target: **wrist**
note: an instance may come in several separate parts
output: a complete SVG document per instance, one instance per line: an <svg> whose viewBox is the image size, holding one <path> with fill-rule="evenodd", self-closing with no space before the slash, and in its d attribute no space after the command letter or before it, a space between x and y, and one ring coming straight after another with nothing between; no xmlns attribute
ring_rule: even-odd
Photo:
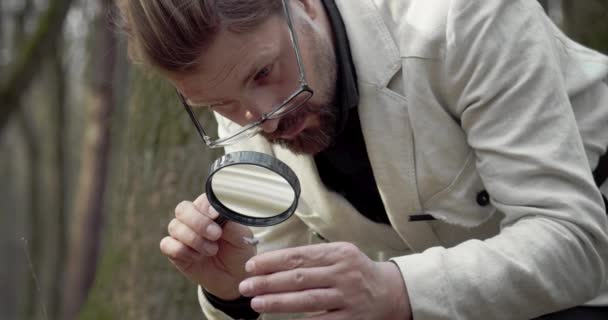
<svg viewBox="0 0 608 320"><path fill-rule="evenodd" d="M394 318L411 320L412 318L411 308L409 296L407 290L406 284L399 268L395 263L389 261L387 262L381 262L382 273L385 277L385 282L388 286L388 299L393 307L393 315L397 315Z"/></svg>
<svg viewBox="0 0 608 320"><path fill-rule="evenodd" d="M202 285L200 285L203 290L204 293L209 294L215 297L224 301L233 301L238 299L242 297L242 296L238 290L238 286L233 290L230 289L225 287L220 290L215 290L207 288Z"/></svg>
<svg viewBox="0 0 608 320"><path fill-rule="evenodd" d="M256 311L251 308L251 302L252 298L240 296L236 299L230 300L225 300L214 295L210 293L203 288L202 290L203 294L207 300L212 306L221 311L225 313L231 317L237 319L256 319L260 316Z"/></svg>

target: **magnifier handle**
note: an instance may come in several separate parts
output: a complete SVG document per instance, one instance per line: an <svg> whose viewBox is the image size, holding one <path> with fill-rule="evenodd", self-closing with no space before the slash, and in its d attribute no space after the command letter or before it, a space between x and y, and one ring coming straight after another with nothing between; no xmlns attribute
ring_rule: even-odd
<svg viewBox="0 0 608 320"><path fill-rule="evenodd" d="M260 241L260 239L255 237L246 237L246 236L242 238L244 243L248 244L249 245L256 246ZM220 215L214 221L223 228L223 226L229 221L224 216Z"/></svg>

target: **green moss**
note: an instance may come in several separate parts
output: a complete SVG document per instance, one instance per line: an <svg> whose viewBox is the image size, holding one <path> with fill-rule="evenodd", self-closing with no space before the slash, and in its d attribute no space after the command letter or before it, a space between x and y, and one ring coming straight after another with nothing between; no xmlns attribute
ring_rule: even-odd
<svg viewBox="0 0 608 320"><path fill-rule="evenodd" d="M116 275L120 273L121 263L125 258L125 253L118 251L104 252L101 260L93 287L83 308L78 318L81 320L105 320L122 319L123 317L119 316L112 301L112 293L115 289L116 281Z"/></svg>

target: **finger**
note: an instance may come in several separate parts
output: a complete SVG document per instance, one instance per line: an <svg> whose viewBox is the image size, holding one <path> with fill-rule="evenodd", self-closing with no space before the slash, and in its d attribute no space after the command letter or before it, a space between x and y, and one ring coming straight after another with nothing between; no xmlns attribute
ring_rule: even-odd
<svg viewBox="0 0 608 320"><path fill-rule="evenodd" d="M205 192L198 197L194 200L193 204L202 212L208 212L210 218L215 219L219 216L218 212L212 207L211 207Z"/></svg>
<svg viewBox="0 0 608 320"><path fill-rule="evenodd" d="M326 244L321 244L290 248L267 252L254 257L246 263L246 271L254 275L275 273L281 271L310 267L319 267L331 265L349 255L356 254L357 249L354 245L345 243L330 243Z"/></svg>
<svg viewBox="0 0 608 320"><path fill-rule="evenodd" d="M336 268L328 267L321 267L319 268L301 268L260 276L249 278L240 283L239 288L242 295L251 297L256 296L274 293L300 291L309 289L334 287L335 283L333 274Z"/></svg>
<svg viewBox="0 0 608 320"><path fill-rule="evenodd" d="M353 316L342 310L338 310L336 311L332 311L320 314L305 318L302 320L348 320L353 318Z"/></svg>
<svg viewBox="0 0 608 320"><path fill-rule="evenodd" d="M316 289L294 292L257 296L252 299L251 305L254 310L259 313L295 313L314 312L341 309L344 305L344 298L340 291L333 289Z"/></svg>
<svg viewBox="0 0 608 320"><path fill-rule="evenodd" d="M218 240L221 236L222 230L217 224L213 222L207 211L201 211L192 203L187 201L183 201L175 208L175 215L178 220L188 226L188 227L199 235L209 240L214 241Z"/></svg>
<svg viewBox="0 0 608 320"><path fill-rule="evenodd" d="M169 235L178 241L186 245L198 253L208 256L211 256L216 254L218 250L217 244L204 239L195 232L188 227L187 225L176 219L173 219L169 224L168 229Z"/></svg>
<svg viewBox="0 0 608 320"><path fill-rule="evenodd" d="M163 254L169 258L178 260L187 261L197 260L201 258L196 252L187 246L182 243L171 237L166 237L161 240L160 245L160 249Z"/></svg>

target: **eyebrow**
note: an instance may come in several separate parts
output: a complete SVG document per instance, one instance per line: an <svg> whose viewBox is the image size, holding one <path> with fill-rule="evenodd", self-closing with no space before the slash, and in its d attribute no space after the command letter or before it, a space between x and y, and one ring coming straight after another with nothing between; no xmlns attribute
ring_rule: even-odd
<svg viewBox="0 0 608 320"><path fill-rule="evenodd" d="M239 82L240 83L239 88L240 89L246 86L250 81L254 77L261 65L265 66L267 61L274 62L278 60L281 55L281 51L276 52L276 50L267 50L263 51L260 51L260 55L258 59L247 68L247 72L243 73L244 75ZM192 107L205 107L209 108L226 104L229 102L224 99L213 99L208 102L207 101L197 102L191 100L184 97L187 104Z"/></svg>
<svg viewBox="0 0 608 320"><path fill-rule="evenodd" d="M268 50L264 51L260 51L260 57L253 62L247 72L246 71L245 76L241 81L240 87L244 87L250 82L252 78L254 78L260 68L266 66L269 62L273 63L278 60L281 54L280 50L278 52L272 50Z"/></svg>

